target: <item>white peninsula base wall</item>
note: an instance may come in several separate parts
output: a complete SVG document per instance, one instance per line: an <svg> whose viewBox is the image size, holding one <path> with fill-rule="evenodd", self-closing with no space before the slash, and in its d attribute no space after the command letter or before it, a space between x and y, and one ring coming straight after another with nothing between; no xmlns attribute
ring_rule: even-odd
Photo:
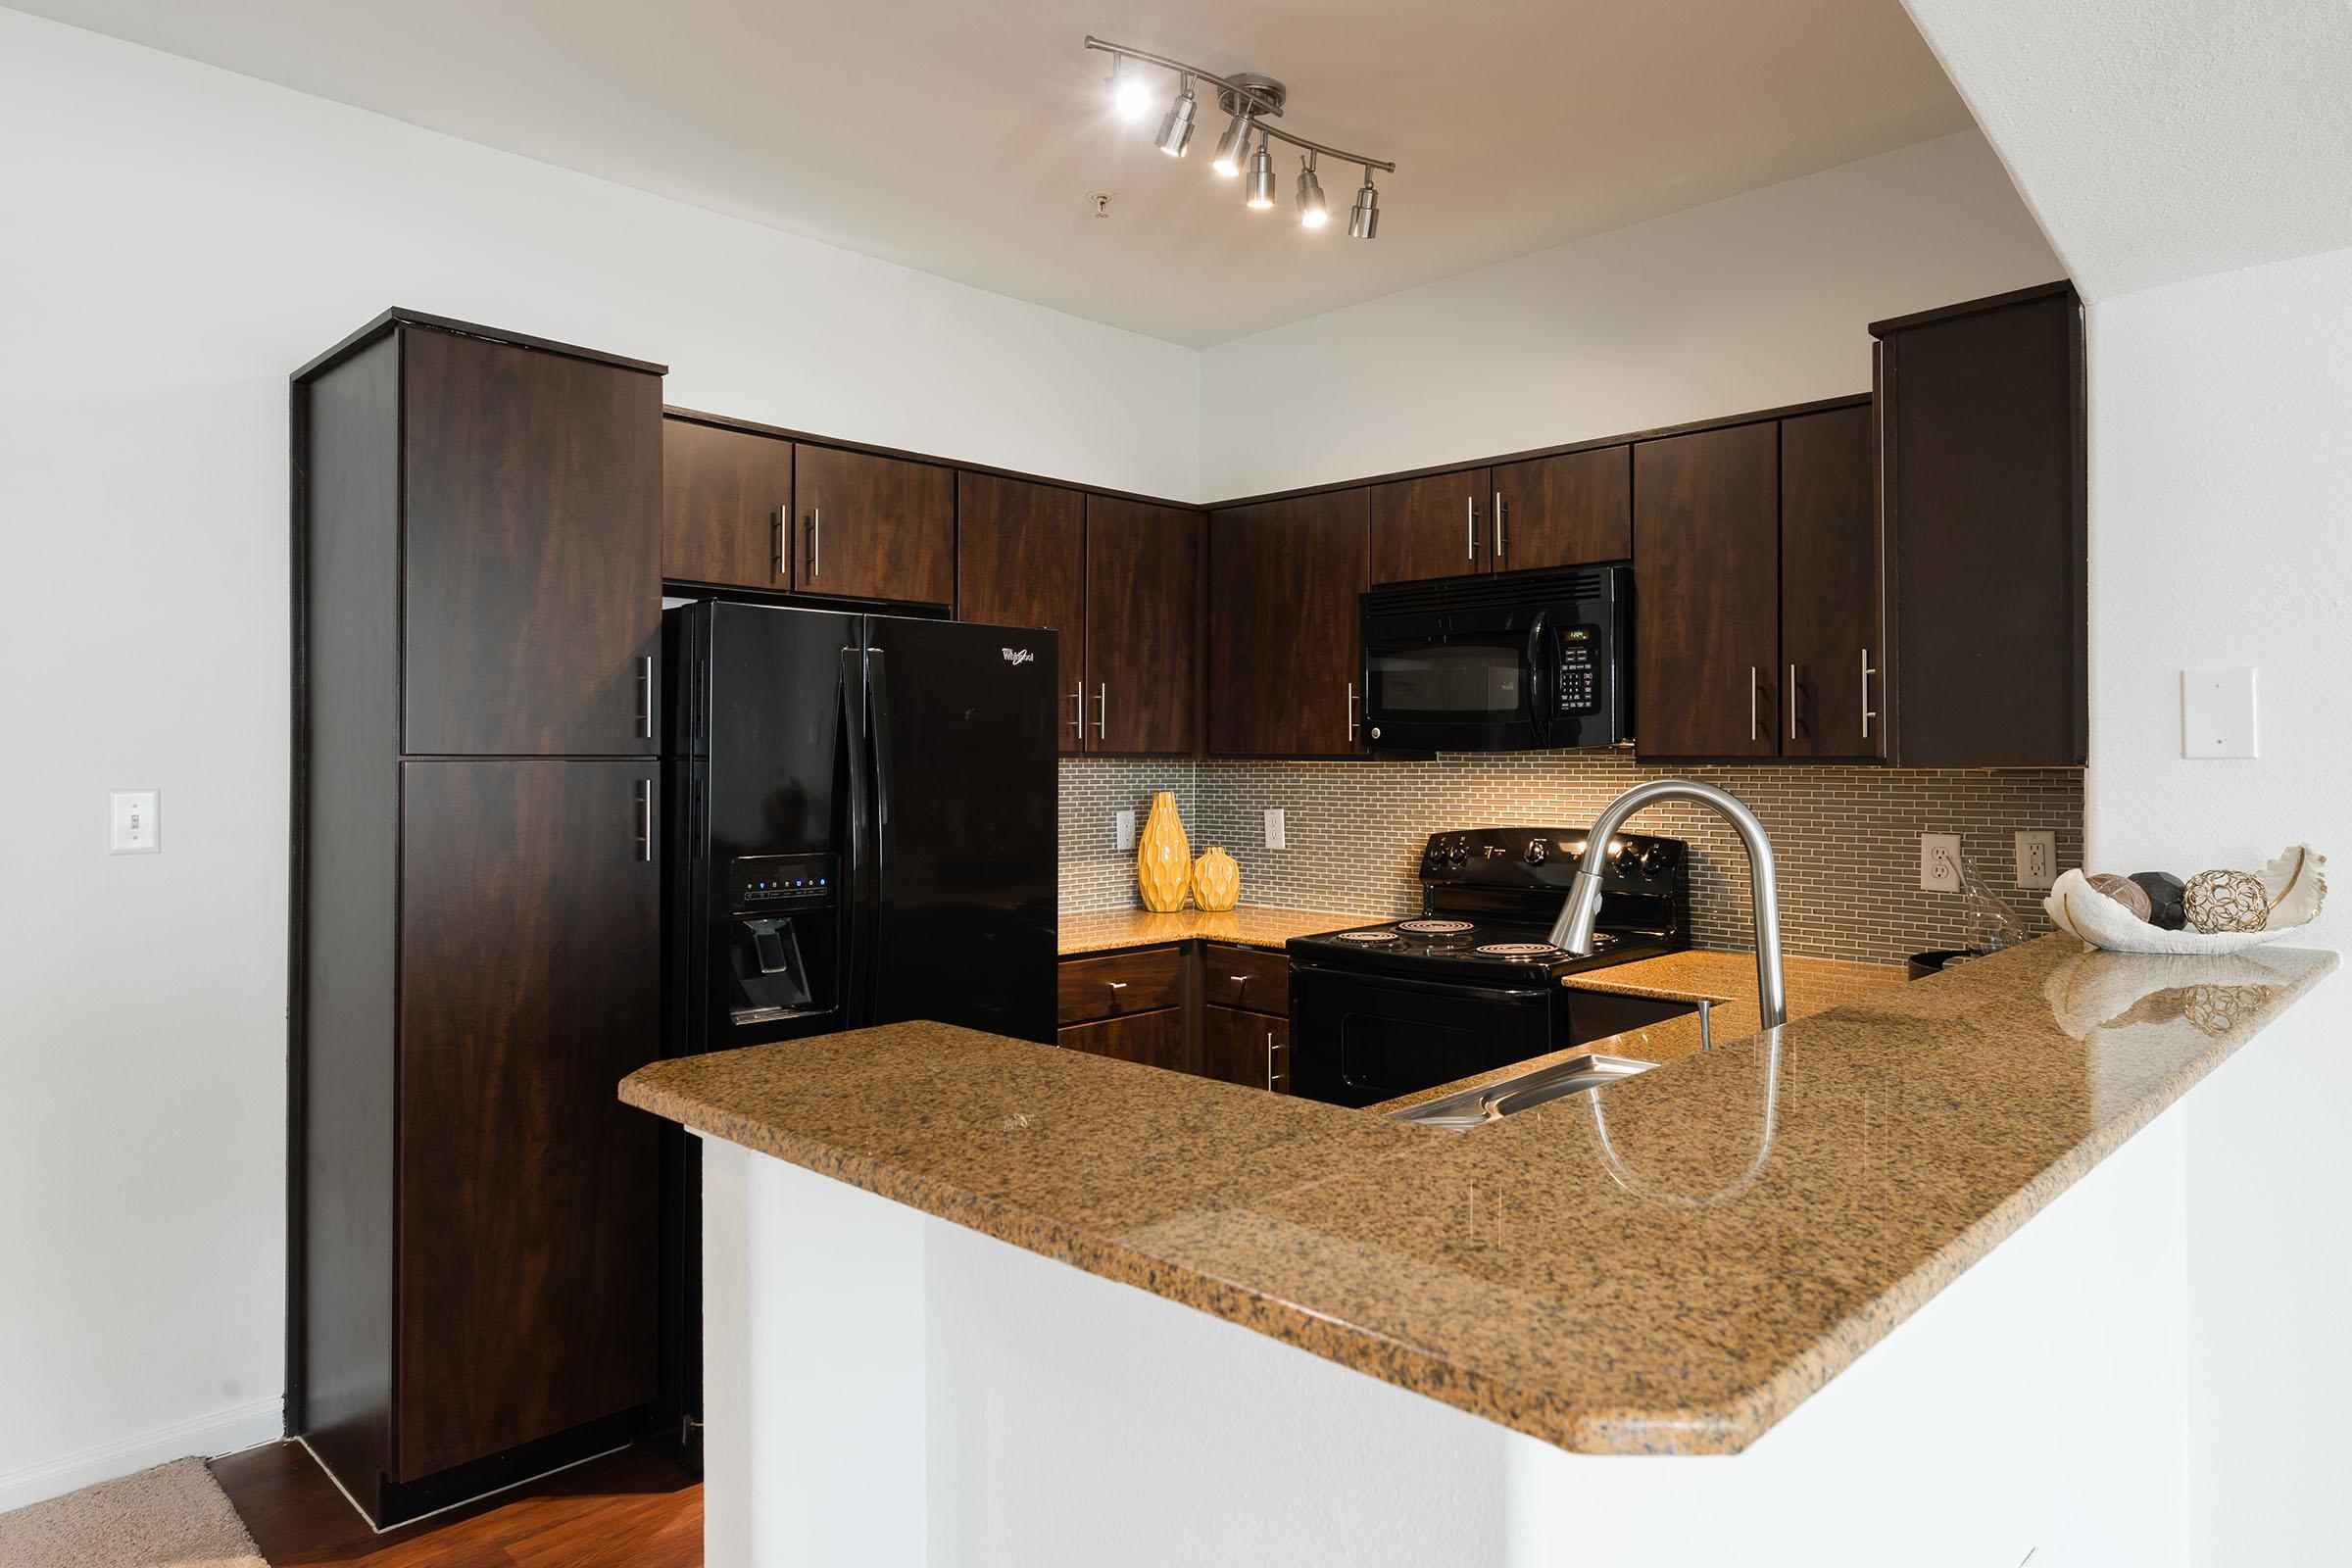
<svg viewBox="0 0 2352 1568"><path fill-rule="evenodd" d="M1886 1565L2065 1568L2156 1568L2187 1562L2184 1110L2176 1104L1740 1456L1591 1456L1572 1453L1143 1291L1107 1281L732 1144L704 1139L708 1562L714 1568L847 1564L957 1568L1446 1565L1462 1568Z"/></svg>

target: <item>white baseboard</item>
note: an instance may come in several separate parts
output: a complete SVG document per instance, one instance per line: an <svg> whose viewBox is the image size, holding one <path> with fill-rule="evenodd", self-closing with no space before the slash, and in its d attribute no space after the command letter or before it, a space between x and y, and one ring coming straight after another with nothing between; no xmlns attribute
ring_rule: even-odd
<svg viewBox="0 0 2352 1568"><path fill-rule="evenodd" d="M39 1464L0 1474L0 1513L189 1455L213 1456L278 1440L284 1430L283 1399L272 1396L85 1448Z"/></svg>

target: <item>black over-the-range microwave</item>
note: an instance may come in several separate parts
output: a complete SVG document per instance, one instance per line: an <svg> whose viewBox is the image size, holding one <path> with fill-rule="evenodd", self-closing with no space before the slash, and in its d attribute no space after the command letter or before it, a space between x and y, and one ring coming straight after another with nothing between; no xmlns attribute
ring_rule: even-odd
<svg viewBox="0 0 2352 1568"><path fill-rule="evenodd" d="M1360 595L1365 732L1375 747L1442 751L1507 751L1612 746L1631 739L1631 567L1605 564L1400 584L1373 589Z"/></svg>

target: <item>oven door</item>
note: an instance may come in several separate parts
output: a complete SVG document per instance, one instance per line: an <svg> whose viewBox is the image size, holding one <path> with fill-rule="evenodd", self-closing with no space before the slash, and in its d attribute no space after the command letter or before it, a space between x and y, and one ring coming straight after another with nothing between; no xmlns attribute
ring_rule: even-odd
<svg viewBox="0 0 2352 1568"><path fill-rule="evenodd" d="M1433 981L1320 967L1295 961L1292 970L1292 1091L1296 1096L1357 1108L1443 1085L1556 1050L1555 1008L1562 992L1544 975L1525 988Z"/></svg>

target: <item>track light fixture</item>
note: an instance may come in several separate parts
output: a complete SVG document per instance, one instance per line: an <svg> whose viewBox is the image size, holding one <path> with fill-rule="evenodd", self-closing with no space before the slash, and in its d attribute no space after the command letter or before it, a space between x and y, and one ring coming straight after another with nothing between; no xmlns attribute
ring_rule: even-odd
<svg viewBox="0 0 2352 1568"><path fill-rule="evenodd" d="M1267 140L1261 132L1258 146L1250 161L1246 187L1246 206L1254 210L1270 209L1275 203L1275 177Z"/></svg>
<svg viewBox="0 0 2352 1568"><path fill-rule="evenodd" d="M1315 171L1315 155L1310 153L1303 158L1298 181L1297 200L1302 227L1317 228L1324 226L1328 220L1327 204Z"/></svg>
<svg viewBox="0 0 2352 1568"><path fill-rule="evenodd" d="M1185 156L1193 133L1196 105L1189 73L1182 77L1179 93L1162 121L1155 142L1159 151L1173 157Z"/></svg>
<svg viewBox="0 0 2352 1568"><path fill-rule="evenodd" d="M1320 143L1267 123L1283 115L1288 93L1282 81L1256 74L1220 75L1169 57L1107 42L1089 35L1084 46L1112 56L1109 87L1113 103L1129 118L1138 118L1148 109L1151 93L1139 67L1156 66L1179 75L1178 93L1160 123L1154 145L1169 156L1183 157L1189 147L1198 109L1194 89L1196 79L1214 86L1220 109L1232 118L1216 146L1210 167L1223 177L1245 176L1245 206L1257 211L1273 207L1276 199L1270 141L1279 139L1303 154L1296 193L1300 225L1316 229L1329 223L1329 208L1317 174L1318 156L1362 167L1365 178L1350 212L1348 233L1369 240L1378 234L1378 200L1374 172L1395 172L1395 164Z"/></svg>
<svg viewBox="0 0 2352 1568"><path fill-rule="evenodd" d="M1366 167L1364 183L1357 193L1354 205L1351 209L1348 232L1351 237L1369 239L1377 237L1379 215L1377 204L1378 194L1373 181L1372 169Z"/></svg>

